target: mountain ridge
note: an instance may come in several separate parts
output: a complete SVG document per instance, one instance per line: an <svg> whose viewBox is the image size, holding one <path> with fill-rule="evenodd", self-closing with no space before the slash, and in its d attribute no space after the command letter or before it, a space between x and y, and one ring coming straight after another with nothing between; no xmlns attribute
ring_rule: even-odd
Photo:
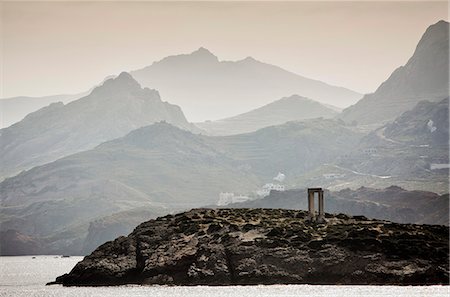
<svg viewBox="0 0 450 297"><path fill-rule="evenodd" d="M321 117L326 118L331 118L338 114L335 109L308 98L302 97L298 95L291 96L282 98L253 110L232 117L214 121L195 123L195 125L213 135L229 135L253 132L265 127L283 124L290 121L297 121Z"/></svg>
<svg viewBox="0 0 450 297"><path fill-rule="evenodd" d="M167 121L182 128L197 131L196 127L188 123L183 113L179 107L162 101L158 91L141 87L128 73L122 73L117 77L106 80L101 86L97 87L88 95L64 105L63 103L54 103L28 115L21 121L9 127L0 130L0 162L3 166L0 170L0 177L10 176L28 168L55 160L66 155L92 148L105 141L122 136L134 129L163 120Z"/></svg>
<svg viewBox="0 0 450 297"><path fill-rule="evenodd" d="M158 89L162 94L173 102L180 105L186 113L188 118L197 121L201 119L200 114L208 114L210 118L224 118L256 108L262 104L270 103L275 98L280 98L289 94L299 94L303 96L312 98L323 103L347 106L359 99L362 95L346 88L333 86L317 80L307 78L285 70L280 67L259 61L250 57L237 61L221 61L207 49L201 48L191 53L170 56L138 70L130 71L131 75L144 86L149 85Z"/></svg>
<svg viewBox="0 0 450 297"><path fill-rule="evenodd" d="M147 209L166 208L167 212L216 203L221 192L252 193L269 181L283 168L288 175L294 175L312 168L321 162L332 160L357 143L361 135L332 120L311 123L291 122L279 127L268 127L253 133L222 137L214 137L195 134L162 122L137 129L120 138L103 143L90 150L73 154L23 172L0 183L0 202L2 215L0 227L4 230L11 229L38 238L51 236L46 247L52 253L64 250L78 251L88 231L89 222L115 213L138 208ZM317 145L324 140L337 140L333 150L327 150ZM308 144L298 149L299 143ZM326 134L319 137L315 134Z"/></svg>
<svg viewBox="0 0 450 297"><path fill-rule="evenodd" d="M383 124L388 121L392 120L403 112L412 108L421 100L427 100L436 101L441 100L449 96L449 23L442 20L428 27L418 43L413 54L406 64L395 69L386 81L381 84L374 93L365 95L360 101L344 110L338 117L350 123L354 121L360 124L374 124L378 123Z"/></svg>

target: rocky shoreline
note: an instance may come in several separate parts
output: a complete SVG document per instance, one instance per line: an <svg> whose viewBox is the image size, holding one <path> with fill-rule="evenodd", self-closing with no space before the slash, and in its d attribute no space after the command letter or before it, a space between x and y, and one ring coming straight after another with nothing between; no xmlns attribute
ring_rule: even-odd
<svg viewBox="0 0 450 297"><path fill-rule="evenodd" d="M163 217L140 224L128 237L121 237L102 245L76 265L70 273L60 276L52 284L62 284L66 286L89 286L134 284L153 285L241 285L264 284L339 284L416 285L449 284L449 230L448 226L400 224L377 220L371 220L360 216L334 215L326 214L327 223L319 224L309 223L305 211L273 209L195 209L188 212Z"/></svg>

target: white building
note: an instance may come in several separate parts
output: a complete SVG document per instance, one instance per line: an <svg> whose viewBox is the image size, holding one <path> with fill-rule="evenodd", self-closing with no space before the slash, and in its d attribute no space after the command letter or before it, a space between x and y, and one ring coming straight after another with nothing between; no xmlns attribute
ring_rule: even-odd
<svg viewBox="0 0 450 297"><path fill-rule="evenodd" d="M256 191L257 195L263 197L269 195L271 190L281 191L285 191L285 186L283 185L271 183L267 183L269 184L265 184L260 190Z"/></svg>
<svg viewBox="0 0 450 297"><path fill-rule="evenodd" d="M235 195L234 193L230 192L221 192L219 195L219 199L217 203L218 206L224 206L233 203L234 203L244 202L252 199L247 196L243 195Z"/></svg>

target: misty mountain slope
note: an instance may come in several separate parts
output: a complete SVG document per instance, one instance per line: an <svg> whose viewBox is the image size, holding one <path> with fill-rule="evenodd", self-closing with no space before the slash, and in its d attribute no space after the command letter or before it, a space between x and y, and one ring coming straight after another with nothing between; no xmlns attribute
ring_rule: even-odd
<svg viewBox="0 0 450 297"><path fill-rule="evenodd" d="M164 97L181 106L189 119L199 121L203 120L225 118L254 109L263 104L267 104L278 98L291 94L298 94L325 103L341 107L345 107L356 102L362 95L344 88L332 86L316 80L309 79L287 71L275 66L260 62L250 57L239 61L221 61L214 55L203 47L192 53L167 57L145 68L130 72L132 76L144 86L151 86L159 90Z"/></svg>
<svg viewBox="0 0 450 297"><path fill-rule="evenodd" d="M42 108L52 103L59 102L67 103L74 100L89 95L86 91L85 93L66 95L65 94L40 97L29 97L23 96L8 98L0 99L0 128L8 127L13 124L22 120L25 116Z"/></svg>
<svg viewBox="0 0 450 297"><path fill-rule="evenodd" d="M250 168L252 172L267 179L273 177L279 172L287 174L289 178L304 173L323 163L331 162L357 145L363 134L353 130L339 121L327 119L314 119L306 121L290 122L281 125L264 128L252 133L219 137L210 137L209 141L219 150L242 162L242 166Z"/></svg>
<svg viewBox="0 0 450 297"><path fill-rule="evenodd" d="M90 223L87 234L83 241L82 249L81 250L82 254L89 254L102 244L108 241L113 240L119 236L125 236L132 232L134 228L144 221L162 216L167 214L167 209L161 208L146 209L139 208L121 212L120 212L104 217L98 219Z"/></svg>
<svg viewBox="0 0 450 297"><path fill-rule="evenodd" d="M4 180L0 185L0 198L2 209L1 228L18 230L27 234L43 237L72 228L111 214L136 208L150 209L165 207L168 212L172 209L188 208L216 202L220 191L240 190L244 192L258 187L258 179L250 173L237 168L233 161L214 150L201 137L179 129L165 123L160 123L133 131L126 136L103 144L94 149L69 156L48 164L36 167L15 177Z"/></svg>
<svg viewBox="0 0 450 297"><path fill-rule="evenodd" d="M331 118L337 114L337 111L320 103L313 100L296 95L283 98L256 109L233 117L220 120L197 123L195 125L204 130L209 134L214 135L228 135L252 132L265 127L283 124L289 121L295 121L322 117L325 118Z"/></svg>
<svg viewBox="0 0 450 297"><path fill-rule="evenodd" d="M289 175L303 173L310 168L334 159L360 140L361 135L353 132L338 122L330 120L303 122L293 122L280 126L266 128L253 133L224 137L213 137L196 135L165 123L159 123L132 131L126 136L102 144L91 150L78 153L21 173L0 183L1 218L0 223L2 230L12 229L35 238L47 238L47 249L72 247L77 243L80 250L89 223L99 218L137 208L149 210L166 208L167 212L217 203L220 192L251 193L270 181L280 170Z"/></svg>
<svg viewBox="0 0 450 297"><path fill-rule="evenodd" d="M389 139L394 139L399 142L419 145L448 146L449 142L449 97L441 101L437 102L421 101L410 111L405 112L392 123L385 126L383 133L384 136Z"/></svg>
<svg viewBox="0 0 450 297"><path fill-rule="evenodd" d="M449 225L449 207L448 209L449 198L448 194L442 195L426 191L408 191L396 186L392 186L384 189L377 189L362 187L355 190L346 189L339 191L330 191L326 190L324 194L324 204L325 212L332 213L342 213L352 215L362 215L372 218L383 219L401 223L428 224L436 224ZM226 207L241 208L275 208L308 210L307 189L297 189L283 192L272 191L269 196L264 198L247 202L230 204Z"/></svg>
<svg viewBox="0 0 450 297"><path fill-rule="evenodd" d="M20 96L0 99L0 129L7 127L22 120L27 115L51 104L61 102L65 104L89 95L96 87L100 86L109 79L117 77L115 75L106 76L101 83L96 85L87 91L75 94L65 94L36 97Z"/></svg>
<svg viewBox="0 0 450 297"><path fill-rule="evenodd" d="M63 192L65 197L69 197L73 194L78 197L89 198L95 191L93 186L89 189L87 185L98 185L99 189L122 188L130 197L125 199L122 203L132 205L131 199L135 197L139 200L151 201L162 204L199 205L210 201L212 195L215 201L218 193L215 189L212 194L207 190L221 184L225 188L229 185L237 183L244 185L246 180L250 185L251 175L247 180L239 175L245 173L234 168L234 161L217 151L206 143L202 137L179 129L166 123L158 123L153 125L134 130L124 137L104 143L94 149L72 155L41 166L35 167L16 176L3 181L0 185L2 206L16 206L26 204L30 201L34 203L51 199L58 199ZM113 199L120 196L103 190L99 195L107 194L102 198ZM189 188L192 192L184 192L183 187Z"/></svg>
<svg viewBox="0 0 450 297"><path fill-rule="evenodd" d="M366 155L365 159L359 162L354 162L353 166L356 170L381 175L385 175L400 176L404 178L413 177L429 178L430 180L437 179L440 174L448 177L448 171L434 170L431 168L433 163L449 164L449 135L448 131L449 119L449 111L448 98L439 102L419 102L412 110L405 112L392 123L386 125L371 133L362 139L357 149L361 153ZM344 163L351 163L352 159L347 159Z"/></svg>
<svg viewBox="0 0 450 297"><path fill-rule="evenodd" d="M385 125L363 137L360 142L352 149L338 158L336 162L320 166L297 179L297 184L308 185L316 183L325 186L330 189L341 189L346 187L357 188L361 186L367 186L379 188L394 185L402 186L407 189L419 189L448 194L449 188L448 178L449 158L449 102L447 98L439 102L432 102L424 101L420 102L411 110L404 113L391 123Z"/></svg>
<svg viewBox="0 0 450 297"><path fill-rule="evenodd" d="M105 141L120 137L134 129L164 120L184 129L196 130L194 126L188 123L179 107L162 101L157 91L143 88L127 73L122 73L116 78L107 80L102 86L96 88L87 96L64 105L63 103L54 103L26 116L22 121L0 131L0 177L10 176L28 168L49 162L70 154L92 148Z"/></svg>
<svg viewBox="0 0 450 297"><path fill-rule="evenodd" d="M381 123L392 120L403 112L412 108L420 101L424 100L435 101L441 100L449 96L449 23L444 21L441 21L429 27L421 38L413 55L405 65L397 68L387 80L379 86L375 93L366 95L356 104L345 109L339 117L348 122L356 121L359 124L364 124Z"/></svg>

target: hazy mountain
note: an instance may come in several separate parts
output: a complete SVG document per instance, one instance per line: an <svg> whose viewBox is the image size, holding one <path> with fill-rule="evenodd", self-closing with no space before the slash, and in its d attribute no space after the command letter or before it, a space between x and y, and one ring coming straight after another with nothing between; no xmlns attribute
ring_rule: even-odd
<svg viewBox="0 0 450 297"><path fill-rule="evenodd" d="M190 54L170 56L142 69L130 72L143 86L151 86L159 90L164 97L181 106L189 119L198 121L203 120L224 118L256 108L262 104L266 104L272 102L274 98L280 98L289 94L298 94L325 103L341 107L345 107L356 102L362 95L344 88L332 86L316 80L309 79L287 71L275 66L260 62L250 57L239 61L221 61L207 49L201 48Z"/></svg>
<svg viewBox="0 0 450 297"><path fill-rule="evenodd" d="M404 113L393 122L378 129L363 138L356 149L366 157L356 161L349 157L340 164L352 164L351 168L360 171L378 175L396 176L406 179L414 177L430 181L438 181L440 177L447 179L447 186L445 187L448 191L448 169L444 171L434 170L432 164L436 163L449 166L449 136L448 132L449 118L449 111L448 98L440 102L420 102L411 110Z"/></svg>
<svg viewBox="0 0 450 297"><path fill-rule="evenodd" d="M33 255L40 254L42 253L41 243L33 238L29 236L20 233L15 230L11 230L4 231L0 231L0 255L5 256Z"/></svg>
<svg viewBox="0 0 450 297"><path fill-rule="evenodd" d="M449 96L449 23L444 21L440 21L429 27L421 38L413 55L405 65L397 68L387 80L379 86L375 93L366 95L356 104L345 109L339 117L348 122L356 121L360 124L367 124L378 123L392 120L403 112L412 108L421 100L438 101Z"/></svg>
<svg viewBox="0 0 450 297"><path fill-rule="evenodd" d="M321 164L332 162L339 156L346 153L358 144L363 134L353 130L339 121L327 119L313 119L308 121L289 122L282 125L267 127L252 133L219 137L210 137L209 141L220 151L242 162L242 166L249 167L255 174L271 180L279 171L287 175L286 182L290 182L294 177L305 173Z"/></svg>
<svg viewBox="0 0 450 297"><path fill-rule="evenodd" d="M336 108L329 107L313 100L296 95L285 97L276 101L256 109L233 117L215 121L209 121L198 123L195 125L204 130L209 134L214 135L228 135L252 132L265 127L283 124L289 121L293 121L323 117L324 118L331 118L337 114Z"/></svg>
<svg viewBox="0 0 450 297"><path fill-rule="evenodd" d="M162 101L157 91L143 88L127 73L122 73L116 78L107 80L104 84L94 89L89 95L65 105L61 102L52 104L26 116L23 120L9 127L0 130L0 177L10 176L28 168L49 162L70 154L92 148L101 143L124 135L134 129L163 120L185 129L197 129L192 125L188 123L179 107Z"/></svg>
<svg viewBox="0 0 450 297"><path fill-rule="evenodd" d="M295 183L305 185L319 184L330 189L340 189L348 187L355 188L366 186L378 188L396 185L409 189L433 191L441 194L449 192L449 133L448 129L449 123L449 102L447 98L439 102L430 102L426 101L420 102L411 110L404 113L391 123L385 125L370 133L361 139L360 143L339 158L334 163L324 164L300 177Z"/></svg>
<svg viewBox="0 0 450 297"><path fill-rule="evenodd" d="M399 142L418 145L445 146L449 146L449 97L439 102L420 101L411 111L405 112L392 123L385 126L383 133L386 138L390 139L394 139Z"/></svg>
<svg viewBox="0 0 450 297"><path fill-rule="evenodd" d="M53 103L61 102L65 104L89 95L92 91L95 88L102 85L107 80L116 77L116 75L109 75L103 79L103 80L100 84L96 85L87 91L75 94L64 94L36 97L20 96L0 99L0 128L8 127L13 124L22 120L27 115Z"/></svg>
<svg viewBox="0 0 450 297"><path fill-rule="evenodd" d="M84 238L87 234L89 224L94 220L120 212L136 209L152 211L163 208L168 212L217 203L220 192L252 193L268 182L281 170L289 175L301 174L323 162L330 162L356 144L362 136L331 120L314 120L306 123L291 122L281 126L269 127L250 134L222 137L212 137L193 134L165 123L159 123L132 131L124 137L104 143L91 150L75 154L35 168L3 181L0 185L1 214L0 227L4 230L13 229L35 238L45 238L47 252L64 251L76 253L86 247Z"/></svg>
<svg viewBox="0 0 450 297"><path fill-rule="evenodd" d="M120 236L125 236L132 232L134 228L142 222L150 219L154 219L160 216L167 214L167 209L161 208L144 209L139 208L117 213L98 219L90 223L87 234L83 242L81 249L81 254L89 254L99 246L104 243Z"/></svg>
<svg viewBox="0 0 450 297"><path fill-rule="evenodd" d="M351 215L363 215L368 217L388 220L400 223L429 224L436 224L449 225L449 194L439 195L433 192L419 191L408 191L396 186L392 186L384 189L375 189L364 187L354 190L346 189L339 191L325 191L324 196L324 204L325 212L332 213L343 213ZM262 199L228 205L226 207L243 208L275 208L308 210L307 189L298 189L282 192L272 191L270 195Z"/></svg>
<svg viewBox="0 0 450 297"><path fill-rule="evenodd" d="M67 249L72 249L72 245L83 243L90 222L115 213L138 208L149 210L164 208L169 212L174 209L183 209L206 204L217 201L220 191L240 190L244 192L258 187L257 179L250 173L242 169L231 160L208 145L201 136L192 134L164 123L159 123L154 125L138 129L121 138L100 145L94 149L69 156L48 164L36 167L15 177L4 180L0 185L0 192L2 220L0 225L3 230L14 229L37 238L50 237L47 248L57 250L63 245Z"/></svg>
<svg viewBox="0 0 450 297"><path fill-rule="evenodd" d="M67 103L79 98L83 97L89 93L85 92L87 93L83 93L70 95L61 94L63 95L56 95L40 97L29 97L23 96L0 99L0 128L7 127L17 122L21 121L24 117L30 113L38 110L52 103L59 102Z"/></svg>

